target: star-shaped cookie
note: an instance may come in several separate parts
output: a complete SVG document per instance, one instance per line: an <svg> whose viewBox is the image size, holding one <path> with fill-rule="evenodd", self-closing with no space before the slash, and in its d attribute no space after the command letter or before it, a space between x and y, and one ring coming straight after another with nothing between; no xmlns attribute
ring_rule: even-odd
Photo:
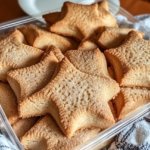
<svg viewBox="0 0 150 150"><path fill-rule="evenodd" d="M103 53L102 53L98 48L94 50L82 51L76 50L72 50L68 51L65 55L69 60L76 68L82 72L87 73L93 75L99 76L104 75L109 76L109 74L107 70L107 65L105 57Z"/></svg>
<svg viewBox="0 0 150 150"><path fill-rule="evenodd" d="M15 123L18 119L19 121L18 108L17 110L18 105L17 103L17 99L13 91L9 85L10 84L0 82L0 104L2 107L8 119L8 120L11 125Z"/></svg>
<svg viewBox="0 0 150 150"><path fill-rule="evenodd" d="M29 131L37 121L39 118L40 117L32 117L30 118L20 119L15 123L12 125L12 127L15 133L19 139Z"/></svg>
<svg viewBox="0 0 150 150"><path fill-rule="evenodd" d="M24 44L24 37L20 31L16 30L15 30L7 37L1 41L0 42L0 80L5 81L6 81L6 75L9 70L11 70L19 68L25 67L38 63L41 58L42 57L44 52L36 48L34 48L30 46Z"/></svg>
<svg viewBox="0 0 150 150"><path fill-rule="evenodd" d="M82 72L78 70L69 62L67 58L64 58L60 64L60 68L55 78L48 83L43 89L27 98L24 99L19 105L19 115L24 118L26 117L43 115L49 112L54 118L61 129L68 138L72 137L79 129L90 128L94 127L98 128L105 129L110 126L115 122L112 114L108 104L109 100L116 96L119 91L119 87L117 83L109 77L103 75L102 77L97 76L93 76Z"/></svg>
<svg viewBox="0 0 150 150"><path fill-rule="evenodd" d="M124 118L136 110L140 108L150 102L150 90L145 88L132 88L124 87L124 88L122 87L119 94L118 95L113 101L113 102L115 105L117 112L117 116L119 121L120 120Z"/></svg>
<svg viewBox="0 0 150 150"><path fill-rule="evenodd" d="M81 131L80 131L70 139L67 139L62 132L56 123L50 115L46 115L46 116L36 123L21 139L21 142L23 146L25 149L36 150L69 150L81 144L94 136L100 132L100 129L85 129Z"/></svg>
<svg viewBox="0 0 150 150"><path fill-rule="evenodd" d="M61 15L61 13L59 12L54 12L47 14L43 15L43 17L48 24L51 25L60 19Z"/></svg>
<svg viewBox="0 0 150 150"><path fill-rule="evenodd" d="M134 31L130 31L132 32L129 32L124 43L120 46L114 49L111 49L107 50L104 52L108 60L111 64L114 69L115 74L116 78L120 85L121 86L125 86L132 87L136 86L143 87L150 87L150 58L150 42L143 39L141 35Z"/></svg>
<svg viewBox="0 0 150 150"><path fill-rule="evenodd" d="M78 45L78 43L74 40L70 38L64 37L50 32L46 30L46 29L33 24L29 24L28 26L24 26L24 27L18 29L24 34L24 35L26 39L29 44L30 45L32 46L43 50L47 49L50 45L53 45L59 48L62 52L63 53L64 53L68 50L72 49L76 49Z"/></svg>
<svg viewBox="0 0 150 150"><path fill-rule="evenodd" d="M85 51L73 50L71 50L65 53L65 55L69 60L76 68L82 72L87 73L93 75L101 76L102 75L110 76L107 70L107 65L105 57L103 53L102 54L98 48L97 49ZM52 51L55 55L59 62L64 58L64 56L59 49L52 45L46 52Z"/></svg>
<svg viewBox="0 0 150 150"><path fill-rule="evenodd" d="M47 48L45 52L48 53L49 53L51 50L59 62L64 58L64 56L60 50L60 49L56 47L53 45L51 45L48 49Z"/></svg>
<svg viewBox="0 0 150 150"><path fill-rule="evenodd" d="M106 5L108 5L106 1L104 1L100 3L101 4L95 3L91 5L83 5L77 4L70 2L65 2L62 9L61 14L63 17L58 21L51 26L50 27L50 31L54 32L58 34L62 34L63 35L72 37L80 41L90 38L91 36L95 36L96 33L100 27L105 26L112 26L112 27L116 26L116 19L111 15L107 9Z"/></svg>
<svg viewBox="0 0 150 150"><path fill-rule="evenodd" d="M86 41L81 42L78 48L78 50L85 51L89 50L93 50L97 48L98 48L98 46L95 42L90 40L86 40Z"/></svg>
<svg viewBox="0 0 150 150"><path fill-rule="evenodd" d="M101 32L98 37L98 41L97 39L99 45L103 48L106 49L115 48L121 45L125 39L128 33L133 30L136 31L135 29L127 28L121 28L107 27L103 27L101 30ZM146 35L142 32L137 32L140 34L144 37Z"/></svg>
<svg viewBox="0 0 150 150"><path fill-rule="evenodd" d="M7 74L7 80L11 86L15 93L19 102L23 99L29 96L43 88L50 80L55 70L58 61L54 55L53 52L49 52L48 54L45 54L41 61L39 63L29 67L10 71Z"/></svg>

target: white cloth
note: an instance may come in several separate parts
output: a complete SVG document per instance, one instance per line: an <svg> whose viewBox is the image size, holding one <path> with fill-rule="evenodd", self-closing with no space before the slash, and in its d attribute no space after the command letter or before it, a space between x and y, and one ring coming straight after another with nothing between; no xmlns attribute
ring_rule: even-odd
<svg viewBox="0 0 150 150"><path fill-rule="evenodd" d="M147 114L147 115L139 119L133 124L126 127L126 129L116 136L114 141L107 147L102 150L150 150L150 114ZM144 38L148 40L150 40L149 35L150 37L150 15L144 15L136 16L137 22L133 23L128 21L126 17L119 15L117 16L116 17L117 21L120 28L134 28L139 31L145 32L146 36ZM147 29L147 31L144 30L145 26Z"/></svg>
<svg viewBox="0 0 150 150"><path fill-rule="evenodd" d="M116 16L117 22L120 28L133 28L137 30L137 31L141 31L145 33L146 37L145 35L144 39L149 40L150 40L150 15L140 15L135 17L136 20L138 20L134 23L128 21L127 18L121 15L118 15Z"/></svg>
<svg viewBox="0 0 150 150"><path fill-rule="evenodd" d="M5 136L1 134L0 135L0 150L18 150Z"/></svg>
<svg viewBox="0 0 150 150"><path fill-rule="evenodd" d="M146 116L139 119L133 124L126 127L126 129L116 136L114 141L107 147L102 150L150 150L150 114L146 115Z"/></svg>

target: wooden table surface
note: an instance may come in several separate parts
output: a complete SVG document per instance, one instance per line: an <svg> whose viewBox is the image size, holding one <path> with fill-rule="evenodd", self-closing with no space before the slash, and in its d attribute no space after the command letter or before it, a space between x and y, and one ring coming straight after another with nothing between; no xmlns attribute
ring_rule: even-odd
<svg viewBox="0 0 150 150"><path fill-rule="evenodd" d="M18 2L16 1L18 0L0 0L0 23L14 19L21 17L28 15L27 14L23 12L19 6ZM150 13L150 0L120 0L121 6L131 13L133 15L137 15L141 14Z"/></svg>

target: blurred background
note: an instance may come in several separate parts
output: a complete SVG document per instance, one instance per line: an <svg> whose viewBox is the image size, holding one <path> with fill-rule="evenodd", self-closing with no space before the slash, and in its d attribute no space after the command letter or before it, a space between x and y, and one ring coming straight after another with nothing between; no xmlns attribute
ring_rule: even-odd
<svg viewBox="0 0 150 150"><path fill-rule="evenodd" d="M20 8L20 7L17 0L0 0L0 23L21 17L26 16L28 15ZM147 14L149 13L150 15L150 0L120 0L120 5L125 9L131 13L133 15ZM23 0L25 1L27 0ZM43 0L42 1L43 3Z"/></svg>

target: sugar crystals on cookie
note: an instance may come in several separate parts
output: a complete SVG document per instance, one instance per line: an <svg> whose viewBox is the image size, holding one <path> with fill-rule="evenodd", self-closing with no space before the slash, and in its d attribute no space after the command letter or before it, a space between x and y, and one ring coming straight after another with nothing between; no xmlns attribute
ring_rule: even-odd
<svg viewBox="0 0 150 150"><path fill-rule="evenodd" d="M42 115L48 113L52 115L61 129L65 134L69 138L73 136L77 130L84 128L88 128L95 127L105 129L110 126L115 122L112 114L108 104L109 100L116 96L119 91L119 87L117 83L109 77L105 76L97 77L99 76L93 76L82 72L77 70L65 57L60 64L60 68L55 78L46 85L43 89L27 98L22 101L19 106L19 111L20 117L26 117Z"/></svg>
<svg viewBox="0 0 150 150"><path fill-rule="evenodd" d="M67 139L54 120L50 115L47 115L44 117L35 124L21 139L21 142L25 149L36 150L58 150L69 150L81 144L94 136L100 132L100 129L86 129L82 130L77 133L72 138L68 139Z"/></svg>
<svg viewBox="0 0 150 150"><path fill-rule="evenodd" d="M39 63L29 67L10 71L7 75L7 79L9 83L14 91L17 97L19 103L23 98L25 98L33 94L44 87L50 80L55 70L56 66L58 62L57 58L54 56L53 52L49 52L48 54L44 54L44 56L40 62Z"/></svg>
<svg viewBox="0 0 150 150"><path fill-rule="evenodd" d="M6 81L6 76L8 71L19 68L25 67L38 63L41 58L42 57L44 52L36 48L34 48L25 44L24 45L25 41L24 37L20 31L16 30L15 30L4 39L1 41L0 42L0 80L5 81Z"/></svg>
<svg viewBox="0 0 150 150"><path fill-rule="evenodd" d="M106 1L104 1L100 3L101 4L96 3L89 5L83 5L77 4L70 2L65 2L62 8L63 17L58 21L51 26L50 27L50 31L59 34L72 37L80 41L90 38L92 36L96 35L96 32L100 27L105 26L113 26L113 28L116 24L116 19L111 15L107 9L108 9L108 5Z"/></svg>
<svg viewBox="0 0 150 150"><path fill-rule="evenodd" d="M103 53L105 53L105 55L111 64L113 66L116 78L120 85L121 86L136 87L134 86L145 87L150 87L150 80L149 76L150 72L150 58L149 60L150 55L149 50L150 52L150 42L143 39L141 35L134 31L130 31L132 32L129 32L124 43L120 46L116 48L107 50Z"/></svg>

